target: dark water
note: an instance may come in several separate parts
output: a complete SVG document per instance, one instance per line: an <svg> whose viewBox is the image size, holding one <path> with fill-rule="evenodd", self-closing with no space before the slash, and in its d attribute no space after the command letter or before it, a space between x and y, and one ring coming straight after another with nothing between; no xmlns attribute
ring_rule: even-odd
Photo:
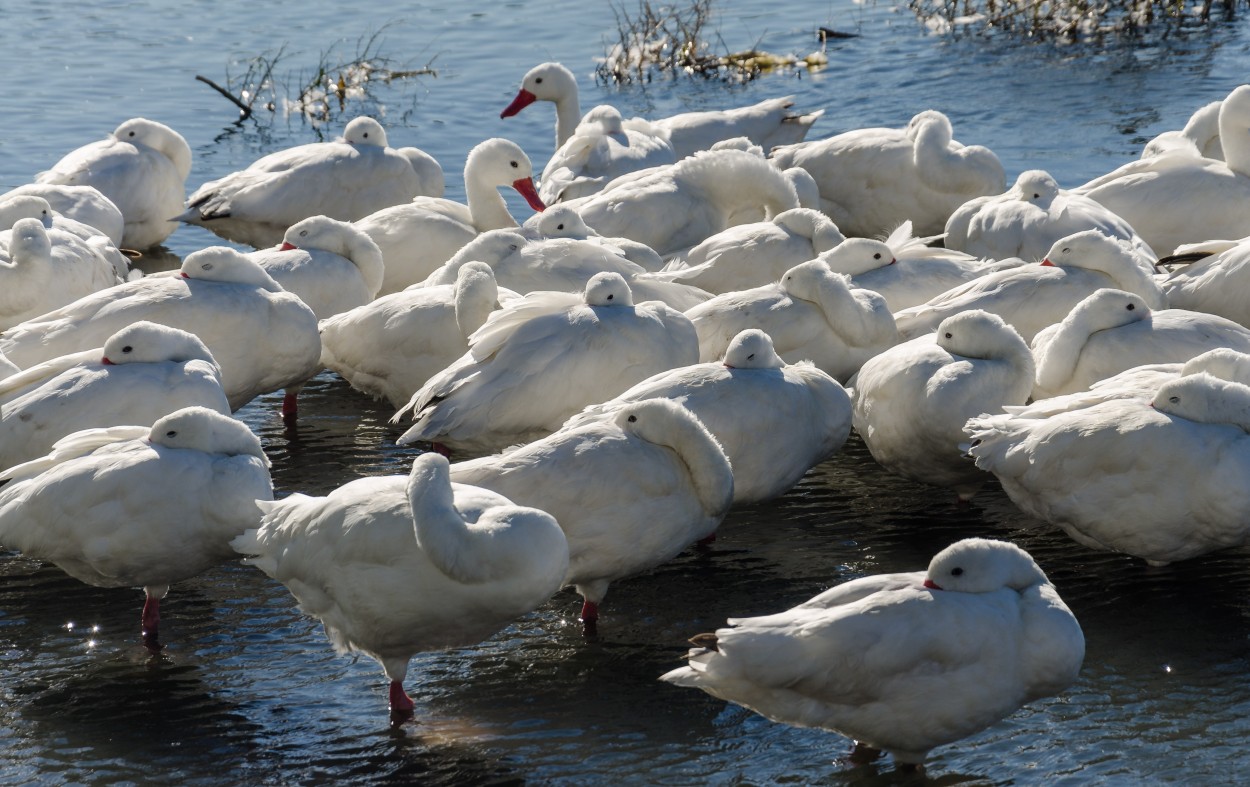
<svg viewBox="0 0 1250 787"><path fill-rule="evenodd" d="M417 703L417 723L389 728L384 677L374 662L335 656L316 623L298 613L287 591L252 568L227 564L174 588L163 605L164 652L154 658L138 642L139 591L91 589L34 560L0 554L0 782L96 784L548 783L557 784L893 784L914 781L885 766L852 768L839 761L850 742L831 733L785 727L692 690L661 684L655 678L678 664L687 637L739 616L782 610L840 581L870 573L920 569L938 549L966 535L1011 538L1034 554L1080 619L1089 644L1081 679L1061 696L1032 704L981 734L933 753L927 779L940 784L1236 783L1250 761L1250 555L1238 549L1157 570L1125 557L1093 553L1019 513L995 486L960 508L951 493L889 477L854 439L838 457L813 469L798 487L780 500L733 509L711 550L690 552L646 575L612 584L598 638L587 642L575 620L580 601L569 591L478 647L414 657L407 688ZM264 153L342 130L280 115L233 127L231 107L192 77L243 72L242 59L289 44L288 68L309 70L332 44L347 53L386 22L386 53L419 67L433 56L440 75L383 89L366 109L383 113L394 145L418 144L445 163L453 197L463 192L456 174L469 147L489 135L519 140L540 167L553 146L552 114L538 107L505 122L497 117L529 65L560 58L582 77L583 109L605 99L634 114L661 114L794 92L801 106L828 108L813 137L867 125L898 125L928 106L948 112L962 141L992 146L1013 178L1022 169L1046 167L1067 187L1120 164L1157 131L1180 126L1193 108L1225 94L1245 77L1247 36L1241 24L1164 44L1103 51L925 35L909 12L847 3L723 3L718 29L729 47L807 53L819 23L862 34L829 48L829 67L817 73L781 74L736 87L690 80L621 89L592 82L593 60L615 34L612 10L601 3L396 3L378 9L317 1L293 9L229 0L208 4L113 1L82 7L53 4L6 11L0 30L0 63L12 80L0 98L7 133L0 135L0 187L24 182L68 150L139 114L162 120L186 134L197 156L189 187L242 167ZM327 373L304 389L298 430L282 427L277 396L262 397L239 413L265 441L278 494L322 494L358 476L407 473L414 452L395 447L389 411ZM168 242L174 256L219 242L200 229L182 228Z"/></svg>

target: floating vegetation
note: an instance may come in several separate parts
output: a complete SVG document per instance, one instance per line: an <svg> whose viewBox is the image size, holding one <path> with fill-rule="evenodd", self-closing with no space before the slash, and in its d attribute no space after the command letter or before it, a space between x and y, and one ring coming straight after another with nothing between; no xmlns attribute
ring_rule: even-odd
<svg viewBox="0 0 1250 787"><path fill-rule="evenodd" d="M617 24L618 38L600 61L596 70L602 80L620 82L646 82L657 76L675 77L681 75L735 82L747 81L767 72L790 69L820 69L828 62L822 49L806 55L780 55L762 51L757 48L730 53L717 33L723 54L714 53L706 37L708 22L712 15L713 0L690 0L684 4L654 5L648 0L639 0L637 10L632 13L614 0L611 5Z"/></svg>
<svg viewBox="0 0 1250 787"><path fill-rule="evenodd" d="M273 53L263 53L247 61L247 71L236 77L228 75L224 87L200 74L195 78L208 85L236 105L241 113L237 123L254 116L261 110L275 115L304 117L316 124L327 122L342 114L381 114L384 107L373 90L377 85L424 76L437 76L432 59L423 66L416 68L398 66L389 58L381 54L383 28L357 40L354 55L341 57L333 47L321 53L318 65L310 72L289 72L277 78L278 66L288 58L285 44Z"/></svg>
<svg viewBox="0 0 1250 787"><path fill-rule="evenodd" d="M908 5L931 30L942 34L968 30L978 33L1002 31L1019 36L1067 41L1099 41L1108 37L1128 34L1167 36L1182 29L1202 27L1211 21L1212 10L1217 4L1212 0L1190 3L1185 0L908 0ZM1218 9L1220 18L1231 20L1235 15L1236 0L1219 0Z"/></svg>

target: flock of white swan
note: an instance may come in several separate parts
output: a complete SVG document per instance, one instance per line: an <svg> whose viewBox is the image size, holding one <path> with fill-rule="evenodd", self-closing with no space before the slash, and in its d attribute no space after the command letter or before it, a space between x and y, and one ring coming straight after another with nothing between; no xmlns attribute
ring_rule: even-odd
<svg viewBox="0 0 1250 787"><path fill-rule="evenodd" d="M570 585L584 598L581 620L595 626L609 586L711 538L732 504L779 497L857 432L884 469L967 499L994 476L1018 506L1088 546L1162 564L1247 542L1250 527L1250 201L1250 86L1242 86L1147 146L1141 158L1068 191L1042 170L1022 172L1011 187L993 151L957 142L943 113L923 110L901 128L868 128L805 141L821 112L797 113L789 99L646 121L601 105L582 115L573 73L552 62L527 72L505 118L540 100L555 103L557 149L537 181L527 153L505 138L481 141L463 164L465 204L445 199L443 166L417 148L392 149L378 120L356 117L338 140L284 149L186 194L193 154L181 134L154 120L132 118L0 200L0 544L101 587L144 587L143 640L158 648L160 601L171 585L239 556L284 585L340 651L362 651L386 670L393 714L413 712L402 683L413 653L480 642ZM853 739L862 758L888 751L901 767L920 767L930 749L961 739L1072 683L1085 657L1082 630L1036 561L1007 541L964 539L939 552L925 571L864 577L837 586L796 607L695 636L686 664L662 676L793 724L833 729ZM261 394L285 389L283 416L296 419L299 387L325 368L395 407L401 444L428 445L407 476L356 479L321 497L275 494L258 437L231 413ZM179 270L141 276L127 257L162 243L182 221L257 251L214 246L187 255ZM518 224L499 189L514 188L536 212Z"/></svg>

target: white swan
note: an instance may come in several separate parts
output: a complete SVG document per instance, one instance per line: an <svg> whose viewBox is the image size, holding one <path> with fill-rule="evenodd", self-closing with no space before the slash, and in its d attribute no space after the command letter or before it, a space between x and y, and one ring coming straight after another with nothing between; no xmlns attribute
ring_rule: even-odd
<svg viewBox="0 0 1250 787"><path fill-rule="evenodd" d="M813 123L823 114L823 110L803 115L790 112L794 98L788 97L768 99L751 106L725 110L684 113L648 122L666 136L678 159L709 148L718 141L744 135L767 150L774 146L801 141ZM578 87L573 73L562 64L549 62L534 67L523 77L520 89L513 100L501 113L500 118L512 117L537 100L554 102L556 110L556 147L563 145L574 133L581 119Z"/></svg>
<svg viewBox="0 0 1250 787"><path fill-rule="evenodd" d="M1173 307L1216 314L1250 327L1250 238L1222 243L1199 244L1199 249L1208 249L1213 252L1210 256L1174 270L1160 283L1169 305Z"/></svg>
<svg viewBox="0 0 1250 787"><path fill-rule="evenodd" d="M223 238L261 248L278 244L289 226L311 216L322 215L350 222L387 207L404 203L418 196L441 197L445 189L442 169L432 157L416 148L390 148L384 127L374 118L358 117L347 124L340 140L300 145L266 155L242 170L203 184L187 198L186 205L168 215L184 222L204 227Z"/></svg>
<svg viewBox="0 0 1250 787"><path fill-rule="evenodd" d="M115 333L99 348L54 359L0 379L0 467L10 467L48 453L58 439L82 429L123 425L148 425L160 417L188 406L201 406L229 416L230 409L220 378L220 370L206 346L196 337L184 331L141 320Z"/></svg>
<svg viewBox="0 0 1250 787"><path fill-rule="evenodd" d="M520 147L506 139L494 138L480 143L470 151L463 171L467 203L463 204L441 198L419 197L410 202L379 210L354 222L380 247L385 263L385 275L379 294L389 294L421 281L482 231L518 226L498 189L507 185L517 190L535 211L545 208L533 184L532 164Z"/></svg>
<svg viewBox="0 0 1250 787"><path fill-rule="evenodd" d="M455 284L414 287L381 298L321 322L322 364L347 380L353 387L375 397L386 398L395 408L403 407L430 378L452 364L468 350L469 336L484 324L488 316L504 302L518 297L515 293L499 291L492 269L484 263L472 262L460 267Z"/></svg>
<svg viewBox="0 0 1250 787"><path fill-rule="evenodd" d="M782 169L797 166L809 172L820 186L821 208L847 236L873 237L891 231L906 219L914 222L918 235L940 234L949 216L968 199L1005 190L1005 172L996 155L984 146L965 146L953 140L950 119L934 109L915 115L904 129L870 128L847 132L822 140L775 148L770 156Z"/></svg>
<svg viewBox="0 0 1250 787"><path fill-rule="evenodd" d="M1163 383L1153 398L1153 404L1134 398L1118 398L1044 418L1019 418L1009 415L972 418L965 429L972 439L968 450L979 466L995 474L1012 500L1027 513L1061 528L1077 542L1094 549L1122 552L1161 565L1250 541L1250 493L1243 481L1250 469L1250 417L1250 387L1200 372Z"/></svg>
<svg viewBox="0 0 1250 787"><path fill-rule="evenodd" d="M1050 174L1042 170L1029 170L1020 174L1012 187L1002 194L978 197L965 203L954 212L946 222L944 246L994 260L1018 257L1028 261L1039 261L1056 241L1077 232L1094 229L1114 238L1126 241L1146 259L1154 260L1156 256L1144 239L1139 236L1125 219L1090 197L1060 187Z"/></svg>
<svg viewBox="0 0 1250 787"><path fill-rule="evenodd" d="M920 304L991 271L992 267L984 261L966 253L927 245L924 239L914 238L911 222L904 222L883 240L864 238L850 238L817 256L832 271L850 276L853 286L877 292L884 298L889 309L894 312Z"/></svg>
<svg viewBox="0 0 1250 787"><path fill-rule="evenodd" d="M49 232L38 218L19 219L11 230L0 232L0 329L6 329L68 304L80 298L111 288L119 282L115 266L90 246L72 235L59 231Z"/></svg>
<svg viewBox="0 0 1250 787"><path fill-rule="evenodd" d="M891 348L867 361L853 380L854 425L875 460L890 471L916 481L955 489L960 500L969 500L987 479L987 475L966 460L958 446L964 441L963 428L969 418L983 413L1000 411L1003 405L1024 405L1033 387L1034 361L1027 344L1012 327L995 314L974 310L951 316L942 322L936 334L921 337Z"/></svg>
<svg viewBox="0 0 1250 787"><path fill-rule="evenodd" d="M1239 238L1250 235L1250 117L1250 85L1242 85L1225 97L1219 112L1219 128L1224 160L1199 157L1191 151L1176 151L1130 162L1077 188L1074 192L1090 197L1126 219L1160 256L1172 253L1180 245L1220 238ZM1182 201L1177 201L1177 195L1185 195Z"/></svg>
<svg viewBox="0 0 1250 787"><path fill-rule="evenodd" d="M113 268L118 282L132 278L129 259L105 233L95 227L64 215L54 210L48 200L39 196L14 194L0 197L0 229L10 229L21 218L34 218L39 220L47 231L53 246L64 244L75 248L75 255L83 261L83 265L95 268L96 259Z"/></svg>
<svg viewBox="0 0 1250 787"><path fill-rule="evenodd" d="M610 248L652 273L662 270L665 264L663 258L646 244L621 237L605 237L588 226L573 206L557 203L532 216L523 225L522 232L532 238L566 238L589 241Z"/></svg>
<svg viewBox="0 0 1250 787"><path fill-rule="evenodd" d="M660 680L700 689L716 697L740 704L778 722L835 731L854 739L859 754L891 753L899 765L921 766L930 750L979 732L1011 714L1027 702L1063 691L1077 678L1085 653L1082 628L1030 554L1010 543L976 538L960 540L935 555L926 571L866 576L838 585L789 610L766 616L728 619L729 627L693 638L687 665L664 674Z"/></svg>
<svg viewBox="0 0 1250 787"><path fill-rule="evenodd" d="M470 337L468 352L444 371L430 379L395 416L396 421L410 410L417 422L396 441L401 445L427 440L474 452L491 451L548 434L585 406L607 400L652 374L698 361L698 337L686 316L656 301L634 305L628 285L617 273L598 273L589 280L582 295L544 291L531 294L488 317L487 322Z"/></svg>
<svg viewBox="0 0 1250 787"><path fill-rule="evenodd" d="M870 291L852 288L847 276L832 273L820 260L812 260L793 267L776 283L747 290L719 295L687 312L699 335L699 360L705 362L721 358L733 337L747 328L759 328L771 337L778 354L790 364L809 359L818 368L844 383L871 357L898 342L893 318L880 295Z"/></svg>
<svg viewBox="0 0 1250 787"><path fill-rule="evenodd" d="M626 257L620 249L608 244L572 238L529 238L522 232L507 230L493 230L481 234L468 243L443 265L430 274L421 286L449 284L455 281L459 268L471 262L482 262L491 267L500 286L522 294L542 290L565 291L581 291L592 276L601 272L615 272L627 281L637 301L658 300L681 312L709 299L711 294L685 283L671 281L662 275L652 274Z"/></svg>
<svg viewBox="0 0 1250 787"><path fill-rule="evenodd" d="M1223 100L1216 100L1201 107L1192 114L1182 129L1166 131L1157 135L1144 145L1140 158L1148 158L1176 151L1189 153L1211 159L1224 159L1219 132L1219 115Z"/></svg>
<svg viewBox="0 0 1250 787"><path fill-rule="evenodd" d="M319 320L368 303L374 299L382 284L384 273L383 257L377 246L367 234L352 224L325 216L314 216L293 224L284 234L282 245L248 254L287 291L296 295L310 307Z"/></svg>
<svg viewBox="0 0 1250 787"><path fill-rule="evenodd" d="M753 154L732 149L699 152L672 165L652 168L617 178L597 194L573 203L586 223L604 235L625 237L646 244L663 256L691 247L739 222L733 217L746 213L761 213L768 218L799 206L797 195L789 180L767 161Z"/></svg>
<svg viewBox="0 0 1250 787"><path fill-rule="evenodd" d="M186 256L179 276L152 276L112 287L0 333L0 350L22 368L57 357L100 346L110 335L138 320L147 320L187 331L201 338L221 366L223 383L232 408L236 410L260 394L302 384L319 369L320 343L315 315L298 297L284 291L260 266L242 253L226 247L211 247ZM294 399L284 402L284 411L290 412L294 406Z"/></svg>
<svg viewBox="0 0 1250 787"><path fill-rule="evenodd" d="M732 226L704 240L687 251L677 253L660 276L697 287L713 294L720 294L757 287L776 281L793 266L815 258L846 240L835 224L819 211L806 208L795 208L778 214L770 220Z"/></svg>
<svg viewBox="0 0 1250 787"><path fill-rule="evenodd" d="M1098 289L1110 287L1131 292L1142 297L1151 309L1164 308L1165 300L1162 291L1140 259L1127 247L1095 230L1087 230L1059 240L1052 247L1041 264L1024 265L986 274L916 306L901 310L895 316L899 331L906 339L932 332L942 320L953 314L970 309L980 309L997 314L1014 327L1026 341L1031 341L1040 330L1063 319L1075 305Z"/></svg>
<svg viewBox="0 0 1250 787"><path fill-rule="evenodd" d="M1085 390L1095 382L1147 363L1182 363L1206 351L1221 348L1250 353L1250 330L1230 320L1213 315L1181 309L1169 309L1152 312L1140 297L1116 289L1100 289L1080 302L1064 320L1038 333L1032 344L1037 367L1033 398L1040 399Z"/></svg>
<svg viewBox="0 0 1250 787"><path fill-rule="evenodd" d="M100 587L144 587L146 598L142 618L144 641L154 645L158 640L159 603L171 583L188 579L231 557L230 540L261 521L258 500L273 499L268 463L259 440L245 424L204 407L188 407L160 418L151 426L121 426L75 432L57 442L50 454L0 473L0 543L23 552L26 556L51 562L78 580Z"/></svg>
<svg viewBox="0 0 1250 787"><path fill-rule="evenodd" d="M192 152L185 139L173 129L158 122L142 118L134 118L123 123L106 139L83 146L67 154L49 169L36 175L37 183L61 186L91 186L97 189L119 209L124 218L124 229L120 244L128 248L145 249L161 244L178 227L175 218L182 210L186 181L192 165Z"/></svg>
<svg viewBox="0 0 1250 787"><path fill-rule="evenodd" d="M57 213L94 228L106 235L115 247L121 248L125 227L124 217L118 207L94 186L65 185L34 183L21 185L0 195L0 200L21 196L33 196L46 200L51 208Z"/></svg>
<svg viewBox="0 0 1250 787"><path fill-rule="evenodd" d="M563 425L562 430L612 416L630 403L656 398L674 399L698 417L720 444L730 462L734 479L734 502L753 502L777 497L792 487L811 467L833 456L844 444L850 432L850 397L837 381L806 362L788 365L775 353L771 339L759 329L748 329L735 336L721 361L691 365L653 375L609 401L588 407Z"/></svg>
<svg viewBox="0 0 1250 787"><path fill-rule="evenodd" d="M428 452L415 458L410 475L355 479L321 498L295 494L262 506L265 514L258 527L238 536L231 544L253 565L288 587L304 612L321 620L337 652L361 652L380 662L389 680L391 712L410 717L414 704L402 688L410 658L418 652L473 645L536 608L559 589L568 566L568 543L552 515L514 504L503 496L479 488L450 482L446 458Z"/></svg>
<svg viewBox="0 0 1250 787"><path fill-rule="evenodd" d="M566 581L584 598L581 619L592 626L598 618L598 608L611 582L644 571L670 560L688 546L713 534L733 500L733 473L721 447L695 415L674 401L655 399L625 405L614 417L559 431L547 437L501 454L452 465L452 480L486 487L522 504L538 507L554 516L568 539L570 564Z"/></svg>
<svg viewBox="0 0 1250 787"><path fill-rule="evenodd" d="M655 166L675 163L677 158L666 137L653 131L645 121L624 122L618 109L602 104L588 112L568 139L561 144L547 164L541 176L539 194L545 204L550 205L565 200L588 196L598 192L609 182L618 176Z"/></svg>

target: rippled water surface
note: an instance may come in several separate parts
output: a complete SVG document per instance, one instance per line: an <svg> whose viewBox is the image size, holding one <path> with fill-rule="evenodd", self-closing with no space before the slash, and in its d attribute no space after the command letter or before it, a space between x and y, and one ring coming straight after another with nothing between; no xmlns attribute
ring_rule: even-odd
<svg viewBox="0 0 1250 787"><path fill-rule="evenodd" d="M389 728L384 677L374 662L335 656L316 623L298 613L287 591L250 567L227 564L174 588L163 607L164 652L155 658L138 644L139 591L93 589L35 561L0 553L0 781L7 783L367 783L888 784L913 780L882 766L851 767L840 761L850 742L832 733L786 727L695 691L658 683L656 677L679 663L686 638L737 616L779 611L841 581L868 573L920 569L943 546L966 535L1011 538L1034 554L1084 625L1089 647L1081 679L1059 697L1034 703L979 735L933 753L927 778L941 784L1231 783L1250 766L1250 557L1239 549L1156 570L1128 558L1092 553L1019 513L995 486L960 508L951 495L885 475L854 439L838 457L813 469L799 486L778 501L733 509L712 549L690 552L648 574L613 584L597 639L586 640L576 622L579 600L569 591L478 647L416 657L408 680L418 723ZM492 135L520 141L540 168L553 146L553 116L544 106L505 121L497 117L529 65L558 58L580 75L584 109L603 100L643 115L736 104L792 92L801 107L827 109L812 137L868 125L900 125L925 107L946 110L961 141L992 146L1013 178L1022 170L1041 166L1069 187L1134 157L1144 141L1245 79L1247 35L1240 23L1165 44L1094 52L1045 45L928 37L909 12L881 4L722 2L715 26L728 47L807 53L819 24L861 34L830 47L827 69L771 76L737 87L687 80L620 88L593 82L593 60L616 35L612 10L600 2L415 3L278 5L230 0L202 3L113 0L88 4L47 3L6 14L0 29L0 64L10 81L1 95L0 189L21 184L69 150L140 114L168 123L186 135L196 155L190 188L280 148L338 133L344 120L317 125L298 117L268 116L236 126L232 106L193 78L242 74L246 58L287 47L277 70L293 84L331 47L347 55L382 26L382 53L413 68L432 60L439 75L378 88L373 104L346 108L383 114L393 145L419 145L445 164L451 197L464 193L457 174L469 147ZM240 413L265 441L278 493L322 494L359 476L406 473L414 452L395 447L389 411L326 373L305 388L297 431L282 427L277 396L262 397ZM200 229L181 228L169 239L170 259L219 241Z"/></svg>

